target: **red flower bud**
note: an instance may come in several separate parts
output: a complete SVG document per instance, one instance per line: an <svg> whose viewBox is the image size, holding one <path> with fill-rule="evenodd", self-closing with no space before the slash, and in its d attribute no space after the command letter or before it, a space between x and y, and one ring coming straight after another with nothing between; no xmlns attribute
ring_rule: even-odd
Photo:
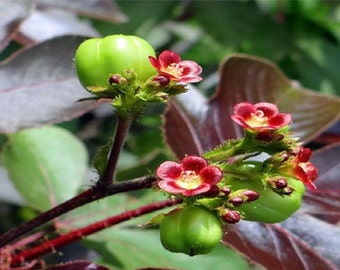
<svg viewBox="0 0 340 270"><path fill-rule="evenodd" d="M224 187L220 189L221 192L225 194L223 195L227 195L226 196L230 194L231 193L231 189L227 187Z"/></svg>
<svg viewBox="0 0 340 270"><path fill-rule="evenodd" d="M239 222L241 217L240 218L240 213L238 211L232 210L227 210L226 208L226 212L222 215L222 219L226 222L232 224Z"/></svg>
<svg viewBox="0 0 340 270"><path fill-rule="evenodd" d="M241 197L237 196L234 196L232 197L227 201L235 207L239 206L244 203L244 201Z"/></svg>
<svg viewBox="0 0 340 270"><path fill-rule="evenodd" d="M241 196L245 198L245 201L243 202L249 202L254 201L258 199L260 195L259 192L252 190L247 190L243 192L242 191Z"/></svg>

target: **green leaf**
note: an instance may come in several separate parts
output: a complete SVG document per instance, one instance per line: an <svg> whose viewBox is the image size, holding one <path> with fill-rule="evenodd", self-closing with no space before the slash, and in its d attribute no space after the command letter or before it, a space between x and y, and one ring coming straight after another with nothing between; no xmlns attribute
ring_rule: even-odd
<svg viewBox="0 0 340 270"><path fill-rule="evenodd" d="M245 259L240 255L227 247L219 246L210 253L203 256L197 256L191 257L184 254L176 253L172 253L164 249L160 242L158 230L112 228L95 235L85 242L102 256L100 263L111 266L110 269L116 269L115 266L125 270L134 269L145 267L180 269L187 270L193 269L198 270L203 270L208 269L213 265L214 270L234 269L243 270L250 269ZM116 265L112 265L114 260Z"/></svg>
<svg viewBox="0 0 340 270"><path fill-rule="evenodd" d="M26 130L10 135L8 141L4 146L2 158L4 166L7 170L9 175L15 186L23 198L27 201L28 205L40 211L46 210L70 198L76 194L81 184L84 174L87 169L87 163L88 159L86 150L81 142L70 133L62 128L47 126L46 127Z"/></svg>

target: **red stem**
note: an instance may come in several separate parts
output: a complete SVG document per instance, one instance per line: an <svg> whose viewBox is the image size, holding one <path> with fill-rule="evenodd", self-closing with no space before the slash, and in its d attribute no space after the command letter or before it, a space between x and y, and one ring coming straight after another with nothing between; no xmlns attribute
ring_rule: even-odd
<svg viewBox="0 0 340 270"><path fill-rule="evenodd" d="M150 177L138 178L133 180L118 182L114 184L103 189L95 186L79 194L73 198L51 209L20 225L5 233L0 236L0 247L5 245L28 232L53 219L71 210L83 205L108 196L119 193L124 192L143 189L146 188L150 188L156 180L156 178L151 176Z"/></svg>
<svg viewBox="0 0 340 270"><path fill-rule="evenodd" d="M110 217L104 220L91 224L87 226L70 232L57 238L50 240L45 242L39 246L26 250L20 253L13 256L11 262L13 266L25 262L29 260L35 259L42 255L52 251L60 247L70 243L78 240L86 236L94 233L114 225L130 219L141 216L148 213L181 203L181 198L176 200L167 200L159 202L151 203L147 205L131 210L122 213L115 216Z"/></svg>
<svg viewBox="0 0 340 270"><path fill-rule="evenodd" d="M98 185L105 187L106 187L112 184L115 178L116 169L119 156L124 145L127 135L129 129L133 120L132 118L126 118L118 117L117 122L117 124L114 137L114 141L107 163L105 170L101 178L98 182Z"/></svg>

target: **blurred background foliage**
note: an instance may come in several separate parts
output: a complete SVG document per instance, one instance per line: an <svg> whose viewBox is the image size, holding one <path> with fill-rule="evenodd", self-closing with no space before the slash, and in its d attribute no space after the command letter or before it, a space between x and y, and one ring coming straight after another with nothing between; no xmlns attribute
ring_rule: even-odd
<svg viewBox="0 0 340 270"><path fill-rule="evenodd" d="M245 0L223 1L130 1L114 1L128 18L127 22L116 24L100 21L92 21L93 26L103 35L123 33L141 36L150 42L158 53L164 49L172 49L180 53L183 59L190 59L196 61L203 66L205 80L197 87L208 95L212 94L218 81L218 67L220 62L232 53L244 53L264 57L276 63L290 79L297 81L305 87L330 95L340 95L340 79L338 72L340 65L340 3L336 1L306 0ZM138 158L129 155L125 157L144 162L140 168L145 168L144 161L155 161L154 166L164 157L162 153L169 154L158 147L163 144L159 129L161 124L160 119L153 116L163 110L162 105L148 109L144 117L137 123L128 143L129 148ZM142 173L127 167L121 171L121 177L132 176L131 172ZM154 169L152 165L147 169Z"/></svg>
<svg viewBox="0 0 340 270"><path fill-rule="evenodd" d="M79 17L93 27L102 36L114 34L132 34L146 39L154 46L157 52L167 49L175 50L185 59L195 60L203 67L205 80L197 86L208 96L212 94L218 81L218 64L231 53L244 53L263 57L274 61L289 78L297 81L307 88L330 95L340 96L340 2L335 0L227 0L223 1L155 0L117 0L113 1L127 18L125 22L115 23L80 15ZM165 105L154 105L147 108L144 115L133 124L127 143L120 160L118 178L123 180L153 173L159 163L174 156L164 144L160 128L162 124L160 114L164 111ZM86 145L92 158L96 148L106 143L114 130L115 118L110 107L101 106L77 119L59 124L78 136ZM0 205L0 231L5 231L21 221L33 216L32 210L15 204ZM215 263L215 269L227 269L223 263L225 251L218 250L211 255ZM230 261L235 259L234 268L228 269L248 269L247 264L236 255L227 255ZM16 42L11 42L1 54L2 60L22 46ZM187 260L183 260L183 265L187 264ZM138 192L133 196L141 196ZM229 261L231 268L234 263ZM10 212L12 218L8 218Z"/></svg>

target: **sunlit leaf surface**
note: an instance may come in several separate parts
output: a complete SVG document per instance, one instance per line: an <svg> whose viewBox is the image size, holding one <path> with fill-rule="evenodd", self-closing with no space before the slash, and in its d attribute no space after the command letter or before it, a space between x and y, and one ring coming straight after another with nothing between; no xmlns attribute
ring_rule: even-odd
<svg viewBox="0 0 340 270"><path fill-rule="evenodd" d="M42 211L46 210L74 196L78 191L87 168L87 153L83 144L69 132L61 128L47 126L42 128L28 129L11 135L3 150L3 154L2 158L4 166L7 170L8 174L14 185L22 197L26 200L27 204L37 210Z"/></svg>

